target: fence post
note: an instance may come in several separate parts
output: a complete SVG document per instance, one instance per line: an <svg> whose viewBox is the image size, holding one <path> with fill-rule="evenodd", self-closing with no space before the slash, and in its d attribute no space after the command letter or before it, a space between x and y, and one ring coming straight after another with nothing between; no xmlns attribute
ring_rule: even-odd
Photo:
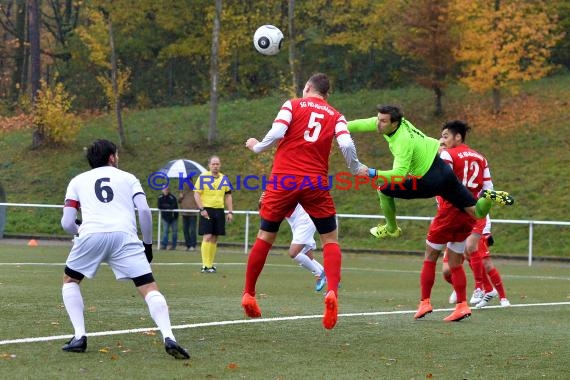
<svg viewBox="0 0 570 380"><path fill-rule="evenodd" d="M245 223L245 229L244 248L244 254L248 254L248 250L249 228L249 218L250 212L248 209L245 214L246 218Z"/></svg>
<svg viewBox="0 0 570 380"><path fill-rule="evenodd" d="M528 258L528 264L529 268L532 264L533 256L533 227L534 225L532 221L530 221L529 224L529 239Z"/></svg>
<svg viewBox="0 0 570 380"><path fill-rule="evenodd" d="M161 243L160 244L161 236L161 213L159 209L157 212L158 216L157 231L157 252L158 250L159 252Z"/></svg>
<svg viewBox="0 0 570 380"><path fill-rule="evenodd" d="M4 205L0 205L0 239L2 239L4 234L4 230L6 222L6 207L8 207ZM2 183L0 183L0 203L5 203L6 201L6 194L4 189L2 185Z"/></svg>

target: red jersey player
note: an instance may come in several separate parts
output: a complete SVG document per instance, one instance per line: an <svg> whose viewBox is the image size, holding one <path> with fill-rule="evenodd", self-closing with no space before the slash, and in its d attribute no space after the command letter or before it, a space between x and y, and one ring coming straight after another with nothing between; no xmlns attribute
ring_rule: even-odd
<svg viewBox="0 0 570 380"><path fill-rule="evenodd" d="M425 258L420 277L421 291L421 301L415 319L422 318L433 310L430 301L431 292L435 279L435 268L440 253L447 247L449 268L451 273L451 281L457 295L456 308L453 313L443 320L448 321L458 321L470 315L471 311L466 301L466 276L462 266L463 256L466 246L466 241L476 224L476 219L455 207L447 201L440 198L438 210L427 234ZM442 129L442 143L450 149L445 149L439 154L443 161L450 165L457 177L476 199L483 189L492 189L492 185L489 168L485 157L468 146L464 143L466 134L469 129L468 125L461 121L456 120L445 123ZM476 251L476 248L468 247L467 251Z"/></svg>
<svg viewBox="0 0 570 380"><path fill-rule="evenodd" d="M256 153L266 150L278 142L271 175L266 184L265 195L260 212L261 222L257 238L249 254L245 277L245 287L242 300L242 306L249 317L256 318L261 316L261 311L255 298L255 286L282 221L300 203L311 218L321 238L327 287L325 299L325 309L322 323L325 328L332 329L337 322L338 308L337 293L341 269L341 251L338 242L335 205L329 192L328 173L328 165L333 139L336 138L348 166L353 174L358 173L359 169L367 169L358 160L354 144L348 131L345 117L326 102L331 84L325 74L319 73L311 76L305 85L302 98L289 100L284 103L278 113L270 130L261 142L254 138L249 138L246 142L246 147Z"/></svg>

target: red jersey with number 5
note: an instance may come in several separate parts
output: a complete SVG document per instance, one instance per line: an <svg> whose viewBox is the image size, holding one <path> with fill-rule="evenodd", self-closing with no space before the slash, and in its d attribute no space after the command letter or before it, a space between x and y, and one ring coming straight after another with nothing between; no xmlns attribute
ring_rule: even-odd
<svg viewBox="0 0 570 380"><path fill-rule="evenodd" d="M289 100L284 103L275 119L274 124L281 124L286 127L285 137L279 141L275 155L272 174L286 174L320 176L328 176L329 157L332 147L332 139L348 132L346 118L323 99L315 97L308 97Z"/></svg>
<svg viewBox="0 0 570 380"><path fill-rule="evenodd" d="M491 176L487 161L485 157L465 144L462 144L453 148L445 149L441 152L440 156L446 163L450 164L457 177L471 192L477 199L482 189L492 188Z"/></svg>

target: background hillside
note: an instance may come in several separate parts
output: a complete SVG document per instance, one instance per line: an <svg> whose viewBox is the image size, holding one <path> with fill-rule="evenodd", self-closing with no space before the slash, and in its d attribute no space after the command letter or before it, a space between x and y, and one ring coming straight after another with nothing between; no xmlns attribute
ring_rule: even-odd
<svg viewBox="0 0 570 380"><path fill-rule="evenodd" d="M497 219L568 220L568 204L570 200L566 186L570 163L570 75L553 77L526 84L517 95L505 95L503 113L493 116L489 95L473 95L460 86L449 87L446 94L446 114L442 117L433 117L432 95L429 91L415 87L392 90L333 93L329 101L350 119L374 116L376 103L396 103L402 106L406 117L429 135L438 137L441 122L458 117L466 120L474 127L468 143L488 156L496 188L510 191L517 198L515 207L493 209L492 216ZM232 178L240 175L269 173L272 160L272 154L254 155L245 149L244 142L249 137L262 138L286 96L275 95L252 101L240 100L221 103L219 112L220 142L212 147L204 144L209 114L208 105L165 108L125 112L124 121L129 145L120 149L120 167L137 175L145 187L150 204L154 208L158 193L147 186L147 177L171 159L188 158L204 163L211 154L218 154L222 161L222 171ZM37 150L30 150L31 130L0 131L0 180L6 192L8 202L54 204L62 204L67 183L72 177L88 168L83 148L96 138L118 139L111 114L86 119L75 144ZM341 236L349 247L396 250L422 250L427 222L403 222L406 239L379 243L366 236L372 221L342 219ZM60 209L10 209L5 230L6 234L63 234L59 225ZM358 190L333 191L339 214L378 214L379 210L375 193L369 185ZM535 251L541 256L568 256L568 228L537 226L535 230ZM354 135L361 161L369 165L382 168L391 167L392 159L385 142L379 134ZM527 254L528 227L495 224L496 252L508 254ZM398 215L434 216L435 208L433 200L397 201ZM256 210L258 191L237 191L234 195L235 210ZM238 217L223 242L243 242L243 217ZM346 170L340 151L335 147L330 169L331 174ZM288 228L284 225L279 243L287 244ZM257 229L257 218L253 218L253 230Z"/></svg>

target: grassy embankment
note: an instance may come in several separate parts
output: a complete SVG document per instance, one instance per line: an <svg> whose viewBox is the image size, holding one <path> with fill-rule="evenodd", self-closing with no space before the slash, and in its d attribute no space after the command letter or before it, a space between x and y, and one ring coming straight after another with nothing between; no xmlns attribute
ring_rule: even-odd
<svg viewBox="0 0 570 380"><path fill-rule="evenodd" d="M489 160L496 188L510 191L517 198L515 207L493 209L492 216L497 219L546 220L568 220L567 209L570 199L565 183L570 165L570 105L570 76L559 76L527 84L518 95L503 94L504 113L497 116L491 114L490 96L472 94L457 86L449 87L444 102L446 116L437 118L432 115L433 96L429 91L415 87L391 90L363 91L352 94L333 94L329 101L345 114L348 119L374 116L376 103L396 103L402 105L408 119L431 136L438 136L442 121L454 118L466 119L474 128L467 143L486 154ZM255 101L238 101L222 103L219 110L219 142L214 146L207 146L204 142L207 135L209 108L205 105L124 112L124 119L128 145L120 150L120 167L137 175L145 188L152 207L159 192L151 189L146 182L149 175L171 159L184 157L204 163L211 154L220 154L224 171L233 180L238 175L269 173L273 156L269 153L256 156L244 148L244 141L251 136L261 138L268 129L279 106L286 97L275 96ZM55 149L30 150L31 130L4 132L0 141L0 177L9 202L53 204L61 204L69 178L88 168L83 150L94 138L106 138L118 141L111 114L85 121L75 144ZM396 241L378 242L369 238L367 231L375 221L359 219L340 219L343 247L388 250L422 250L427 222L402 222L406 237ZM60 209L9 208L5 234L63 234L59 225ZM357 190L333 191L339 214L379 214L375 193L369 185ZM536 256L568 256L569 227L535 226L534 248ZM524 255L528 252L528 226L495 223L494 228L497 243L494 249L497 253ZM385 142L378 134L354 135L361 162L383 169L392 165L392 159ZM433 216L435 209L433 200L397 201L399 215ZM234 192L235 210L255 210L259 191L241 191ZM244 216L238 215L223 242L243 242ZM331 174L346 170L341 154L335 144L330 170ZM277 243L288 245L289 232L285 225ZM252 230L256 230L258 218L252 217ZM256 231L251 231L251 241Z"/></svg>

